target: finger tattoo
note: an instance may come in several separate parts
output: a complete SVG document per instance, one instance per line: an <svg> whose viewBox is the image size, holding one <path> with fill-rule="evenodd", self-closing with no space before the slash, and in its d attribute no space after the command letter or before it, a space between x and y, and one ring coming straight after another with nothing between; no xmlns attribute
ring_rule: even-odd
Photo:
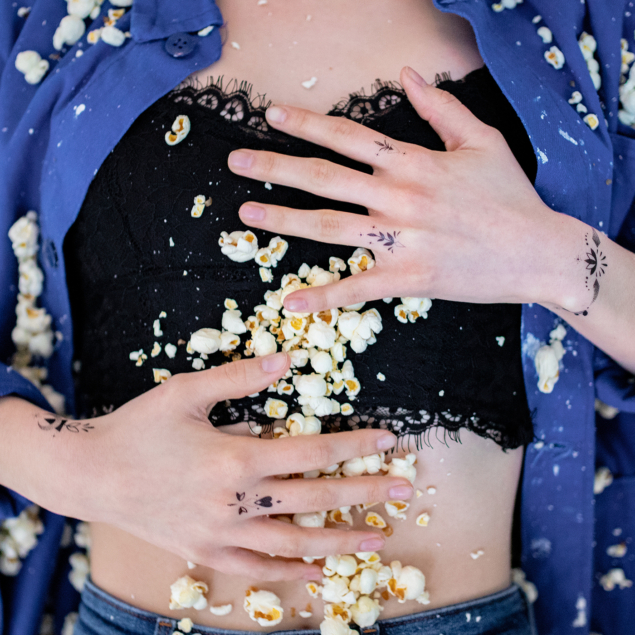
<svg viewBox="0 0 635 635"><path fill-rule="evenodd" d="M376 156L379 156L380 153L391 154L395 153L406 154L405 152L401 152L394 144L389 142L387 138L382 141L375 141L374 143L379 146L379 150L377 151Z"/></svg>
<svg viewBox="0 0 635 635"><path fill-rule="evenodd" d="M399 234L400 235L401 231L395 231L391 234L390 232L382 233L384 232L370 233L366 235L374 239L378 245L379 244L388 249L389 252L394 253L395 248L405 247L398 239Z"/></svg>
<svg viewBox="0 0 635 635"><path fill-rule="evenodd" d="M44 431L53 431L53 437L65 430L74 433L78 433L81 431L87 432L94 429L94 427L90 421L79 421L60 417L53 415L43 416L39 414L35 415L37 424L40 429Z"/></svg>
<svg viewBox="0 0 635 635"><path fill-rule="evenodd" d="M273 501L273 497L269 496L259 497L258 494L250 498L246 498L246 492L236 492L237 503L231 503L226 506L237 506L239 515L247 513L249 508L253 509L270 508L275 504L283 502L280 500Z"/></svg>

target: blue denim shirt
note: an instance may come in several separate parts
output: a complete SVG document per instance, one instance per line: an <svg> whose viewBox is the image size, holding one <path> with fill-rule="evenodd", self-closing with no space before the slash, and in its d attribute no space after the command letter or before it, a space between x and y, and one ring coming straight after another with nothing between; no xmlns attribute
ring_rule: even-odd
<svg viewBox="0 0 635 635"><path fill-rule="evenodd" d="M33 48L45 58L53 53L52 36L66 10L65 3L34 0L27 20L17 15L23 0L0 4L0 360L7 361L12 352L10 332L15 324L17 265L6 233L14 221L31 209L38 210L41 228L40 264L45 274L45 288L40 299L62 336L49 363L49 382L66 396L69 410L73 412L72 329L62 246L91 181L107 155L141 112L193 72L213 64L222 55L219 30L196 38L196 49L186 57L173 57L164 45L171 35L223 24L221 15L213 0L137 0L116 26L132 35L121 47L86 43L86 35L55 62L40 85L29 85L14 66L17 53ZM523 364L529 405L535 412L536 441L527 448L522 485L523 570L538 587L537 620L541 635L588 634L590 629L608 635L632 634L635 617L635 588L606 591L598 584L598 577L614 567L622 567L628 579L635 577L635 554L630 551L635 529L635 389L631 376L569 327L560 377L551 395L538 392L531 343L546 341L559 318L540 306L524 305L522 315ZM491 0L434 0L439 9L461 15L472 23L483 59L522 120L536 152L538 171L535 186L542 199L556 211L576 217L635 252L635 214L631 210L635 194L635 131L618 122L621 37L634 49L635 10L627 0L525 0L513 9L494 10ZM5 635L29 635L37 632L45 599L53 597L60 619L78 600L57 557L65 518L44 512L45 531L17 577L1 580ZM0 396L15 393L47 409L48 404L36 387L0 362ZM583 30L595 36L603 85L597 93L577 42ZM15 515L29 503L16 493L0 488L0 520ZM588 111L597 114L601 124L592 131L568 100L574 90L580 91ZM617 479L594 500L593 483L596 463L608 466ZM595 420L595 397L621 410L616 420ZM556 44L567 60L560 70L550 65L543 54ZM625 540L629 550L623 558L608 557L606 547ZM555 41L546 45L535 31L546 24ZM106 0L101 13L113 7Z"/></svg>

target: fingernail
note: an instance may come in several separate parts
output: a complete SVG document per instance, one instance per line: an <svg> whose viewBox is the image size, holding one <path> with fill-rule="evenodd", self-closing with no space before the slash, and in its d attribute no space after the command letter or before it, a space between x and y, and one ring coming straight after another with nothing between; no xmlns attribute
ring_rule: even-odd
<svg viewBox="0 0 635 635"><path fill-rule="evenodd" d="M287 111L281 107L275 106L270 106L266 111L266 117L268 121L275 123L282 123L286 120L287 116Z"/></svg>
<svg viewBox="0 0 635 635"><path fill-rule="evenodd" d="M244 151L239 150L230 153L228 161L230 166L232 167L245 169L250 167L253 161L253 157L252 153Z"/></svg>
<svg viewBox="0 0 635 635"><path fill-rule="evenodd" d="M272 355L263 358L261 363L263 371L271 373L277 372L283 369L287 362L287 354L283 352Z"/></svg>
<svg viewBox="0 0 635 635"><path fill-rule="evenodd" d="M284 305L287 310L293 312L305 312L308 308L308 304L305 300L299 299L289 299L284 301Z"/></svg>
<svg viewBox="0 0 635 635"><path fill-rule="evenodd" d="M410 79L420 86L424 86L428 84L425 81L415 70L408 66L406 69L406 73Z"/></svg>
<svg viewBox="0 0 635 635"><path fill-rule="evenodd" d="M381 539L377 538L372 538L374 539L369 539L362 542L359 547L359 551L375 551L384 547L385 542Z"/></svg>
<svg viewBox="0 0 635 635"><path fill-rule="evenodd" d="M394 499L406 499L411 498L414 489L410 486L403 485L399 485L389 489L389 496Z"/></svg>
<svg viewBox="0 0 635 635"><path fill-rule="evenodd" d="M386 434L379 437L377 441L377 449L381 451L386 450L392 447L396 444L397 438L394 434Z"/></svg>
<svg viewBox="0 0 635 635"><path fill-rule="evenodd" d="M252 221L260 221L264 219L265 215L265 209L259 206L251 204L244 204L239 211L241 218Z"/></svg>

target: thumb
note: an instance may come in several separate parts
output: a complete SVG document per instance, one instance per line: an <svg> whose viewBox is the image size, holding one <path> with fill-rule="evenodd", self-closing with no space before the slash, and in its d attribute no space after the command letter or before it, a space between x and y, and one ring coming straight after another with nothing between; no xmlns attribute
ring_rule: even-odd
<svg viewBox="0 0 635 635"><path fill-rule="evenodd" d="M476 117L455 97L448 92L426 83L424 79L411 68L406 66L402 69L400 78L409 100L421 118L427 121L439 136L445 145L447 151L452 151L466 147L475 147L483 129L488 127Z"/></svg>
<svg viewBox="0 0 635 635"><path fill-rule="evenodd" d="M208 413L217 402L229 399L238 399L259 392L284 375L289 367L290 359L285 352L263 357L257 357L224 364L215 368L195 373L189 373L188 376L191 380L187 397L195 407L200 407Z"/></svg>

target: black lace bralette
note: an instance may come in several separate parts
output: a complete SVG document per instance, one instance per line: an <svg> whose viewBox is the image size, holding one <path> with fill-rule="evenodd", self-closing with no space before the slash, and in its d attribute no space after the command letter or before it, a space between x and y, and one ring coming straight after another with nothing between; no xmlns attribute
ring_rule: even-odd
<svg viewBox="0 0 635 635"><path fill-rule="evenodd" d="M220 328L225 298L236 299L245 320L268 289L277 290L284 273L297 273L302 263L328 268L330 255L347 260L355 249L288 237L289 247L270 284L262 283L255 261L238 263L221 254L220 233L244 229L236 210L248 200L306 209L333 208L365 215L365 208L326 199L288 187L265 184L235 175L227 167L227 155L236 148L264 149L296 156L319 157L369 173L370 167L267 127L264 98L253 99L246 82L224 90L219 81L206 87L182 85L153 104L134 123L99 169L64 245L74 324L78 414L93 417L118 407L155 386L152 368L166 368L172 373L195 372L185 344L193 332L203 327ZM521 365L520 305L459 303L434 299L427 318L403 325L394 316L396 301L367 303L364 309L375 307L382 316L383 330L364 353L347 352L363 389L353 402L343 394L332 398L352 403L354 414L323 417L323 425L330 431L382 426L418 442L429 442L429 433L456 438L463 427L508 449L529 443L533 436ZM388 137L442 151L445 147L426 121L418 116L399 84L377 82L370 96L359 92L335 107L328 115L350 118ZM439 86L457 96L480 119L500 130L529 178L535 178L536 163L532 147L521 122L485 67L457 81L439 77ZM264 391L256 397L216 404L209 417L215 426L247 420L252 425L271 426L263 406L272 393ZM192 128L186 139L174 147L166 144L165 135L178 115L188 115ZM200 194L213 201L198 219L190 215L194 198ZM139 367L128 356L142 348L148 359ZM228 360L220 352L203 361L206 368ZM272 234L256 230L260 245L267 245ZM177 346L173 359L166 356L166 343ZM165 312L159 323L162 335L154 335L154 322ZM161 353L152 358L153 342L161 344Z"/></svg>

